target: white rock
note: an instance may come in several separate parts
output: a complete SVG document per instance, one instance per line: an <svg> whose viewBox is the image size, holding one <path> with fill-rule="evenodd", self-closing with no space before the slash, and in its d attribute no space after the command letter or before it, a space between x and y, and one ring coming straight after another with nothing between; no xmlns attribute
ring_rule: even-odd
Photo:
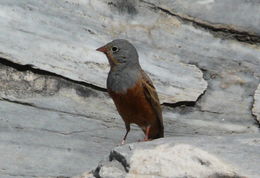
<svg viewBox="0 0 260 178"><path fill-rule="evenodd" d="M106 173L99 171L108 167L114 170L114 175L122 174L122 167L125 168L124 172L128 178L137 177L148 177L161 178L165 177L178 178L191 177L198 178L221 177L243 177L258 178L260 173L258 164L260 157L255 155L259 154L260 142L258 134L245 134L241 135L217 136L183 137L165 138L147 142L136 143L132 144L132 149L127 145L115 148L109 153L108 159L101 161L98 167L93 171L98 178L102 172L102 177L111 176L112 172Z"/></svg>
<svg viewBox="0 0 260 178"><path fill-rule="evenodd" d="M154 148L150 149L144 149L136 150L133 154L130 160L130 164L129 177L134 177L134 175L160 176L163 177L171 177L175 178L180 177L197 177L204 178L212 176L217 173L225 175L234 176L236 171L236 169L220 160L214 156L198 148L185 144L179 144L172 147L166 144L162 144L164 145L159 145Z"/></svg>

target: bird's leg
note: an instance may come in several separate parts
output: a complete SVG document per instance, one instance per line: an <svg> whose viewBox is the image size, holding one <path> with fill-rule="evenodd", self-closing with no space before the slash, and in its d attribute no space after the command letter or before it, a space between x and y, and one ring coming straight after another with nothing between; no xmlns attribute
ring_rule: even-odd
<svg viewBox="0 0 260 178"><path fill-rule="evenodd" d="M129 123L125 123L126 131L126 133L121 142L122 145L125 144L125 141L130 130L130 124Z"/></svg>
<svg viewBox="0 0 260 178"><path fill-rule="evenodd" d="M149 136L148 138L151 126L150 125L146 127L145 134L144 141L148 141L149 140Z"/></svg>

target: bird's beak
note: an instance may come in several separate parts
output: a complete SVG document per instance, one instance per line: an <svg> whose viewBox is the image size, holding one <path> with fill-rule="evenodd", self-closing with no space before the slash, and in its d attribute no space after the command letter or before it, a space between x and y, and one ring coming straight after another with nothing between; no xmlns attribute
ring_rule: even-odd
<svg viewBox="0 0 260 178"><path fill-rule="evenodd" d="M106 46L103 46L95 50L97 51L104 52L102 53L107 53L108 50Z"/></svg>

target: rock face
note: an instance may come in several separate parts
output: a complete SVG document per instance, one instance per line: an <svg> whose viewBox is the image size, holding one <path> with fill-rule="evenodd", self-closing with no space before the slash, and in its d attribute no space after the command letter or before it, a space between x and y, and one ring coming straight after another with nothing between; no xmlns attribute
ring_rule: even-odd
<svg viewBox="0 0 260 178"><path fill-rule="evenodd" d="M151 3L156 6L164 8L171 12L175 13L180 16L183 16L188 19L191 19L199 23L206 24L213 26L217 29L218 28L229 28L234 29L239 32L246 32L250 34L255 34L256 36L260 34L260 27L259 16L255 15L255 13L260 13L260 5L259 0L245 1L247 0L230 0L226 1L212 0L187 0L184 2L181 0L167 0L163 3L159 3L159 1L154 0L150 0L146 3ZM260 39L253 38L252 40L256 40L259 42ZM242 14L248 14L246 15L240 15Z"/></svg>
<svg viewBox="0 0 260 178"><path fill-rule="evenodd" d="M254 99L253 113L256 117L258 124L260 121L260 84L255 92Z"/></svg>
<svg viewBox="0 0 260 178"><path fill-rule="evenodd" d="M58 1L40 1L36 2L31 0L22 3L18 1L4 1L1 3L3 11L2 14L9 14L12 12L11 18L2 17L0 21L3 25L3 33L1 33L0 42L5 44L0 46L0 56L8 59L16 63L33 65L36 68L40 68L79 81L90 83L104 88L108 69L108 63L105 56L95 51L96 48L111 40L110 34L117 28L120 29L127 24L111 24L108 15L112 14L108 12L104 14L100 12L102 8L97 5L108 5L102 1L95 3L89 2L85 4L75 4L71 1L64 2ZM146 70L148 71L156 82L157 86L162 102L176 102L184 100L196 100L201 93L206 89L207 84L202 77L202 73L199 69L192 65L185 64L172 60L167 60L167 58L174 58L168 53L162 55L153 47L143 46L147 49L140 49L139 52L142 58L141 62ZM186 77L188 80L181 82L181 77ZM157 78L160 72L161 78ZM121 22L125 19L120 18Z"/></svg>
<svg viewBox="0 0 260 178"><path fill-rule="evenodd" d="M1 129L0 144L1 151L0 165L0 177L41 177L72 176L93 169L108 152L119 143L125 131L124 125L105 89L106 77L109 69L106 57L95 49L116 38L124 38L132 42L138 50L141 64L153 81L158 91L162 104L166 137L173 137L173 141L180 136L191 137L205 135L227 135L235 133L246 134L259 134L259 104L260 56L259 1L229 0L227 5L226 0L163 1L147 0L128 0L124 1L114 0L36 0L0 0L0 125ZM128 138L129 144L144 137L139 128L133 126ZM219 156L197 145L176 147L172 144L173 150L192 148L198 153L205 151L212 155ZM107 175L110 171L120 173L120 166L103 167L99 174ZM158 145L158 149L164 149L173 155L172 150ZM237 175L251 175L241 173L238 169ZM237 162L244 162L242 158L238 157ZM108 164L118 164L117 161ZM123 168L122 174L127 174ZM209 175L216 170L212 169ZM249 159L243 164L248 164Z"/></svg>
<svg viewBox="0 0 260 178"><path fill-rule="evenodd" d="M260 142L259 135L236 135L238 136L212 137L203 137L197 138L186 137L162 139L145 143L136 143L130 144L120 147L114 148L109 155L107 159L100 163L100 164L93 172L94 177L103 177L105 178L112 177L173 177L171 178L194 177L204 178L208 177L221 178L225 177L234 178L247 177L258 178L260 173L259 166L256 166L260 160L260 157L255 155L259 154ZM90 177L91 174L81 177Z"/></svg>

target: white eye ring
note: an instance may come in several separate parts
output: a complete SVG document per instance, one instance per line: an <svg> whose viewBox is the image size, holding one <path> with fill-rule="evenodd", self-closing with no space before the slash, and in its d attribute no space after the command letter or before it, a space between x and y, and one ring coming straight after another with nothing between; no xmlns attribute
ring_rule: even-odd
<svg viewBox="0 0 260 178"><path fill-rule="evenodd" d="M115 46L114 46L110 49L114 52L120 51L119 50L119 48Z"/></svg>

